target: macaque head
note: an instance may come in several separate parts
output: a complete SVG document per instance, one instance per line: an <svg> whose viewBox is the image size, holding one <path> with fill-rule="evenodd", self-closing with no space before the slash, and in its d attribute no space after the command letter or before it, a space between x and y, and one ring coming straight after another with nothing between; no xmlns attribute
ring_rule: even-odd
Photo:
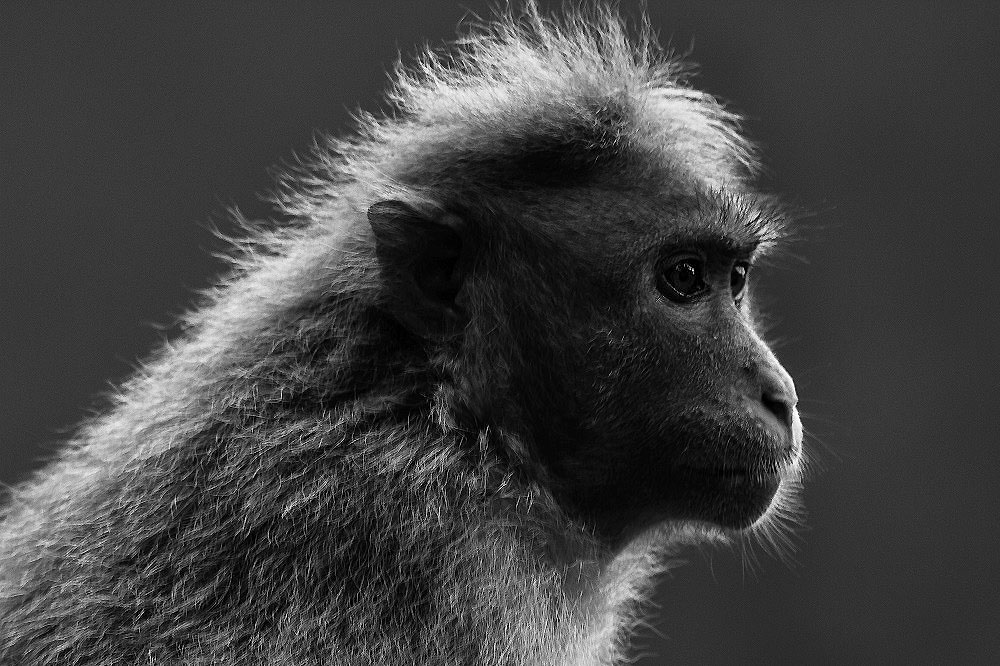
<svg viewBox="0 0 1000 666"><path fill-rule="evenodd" d="M756 192L749 183L755 167L752 148L737 132L736 119L709 96L647 71L637 83L634 61L614 59L615 41L586 52L592 70L558 71L566 63L542 48L529 57L503 97L485 86L447 80L462 89L447 109L423 100L448 126L421 128L428 156L398 166L394 176L412 196L410 201L376 200L368 210L390 310L414 333L454 353L449 369L473 428L495 424L523 435L558 501L613 544L655 525L675 521L738 531L759 524L788 498L798 481L803 436L793 381L756 330L753 291L755 264L778 245L787 223L774 199Z"/></svg>

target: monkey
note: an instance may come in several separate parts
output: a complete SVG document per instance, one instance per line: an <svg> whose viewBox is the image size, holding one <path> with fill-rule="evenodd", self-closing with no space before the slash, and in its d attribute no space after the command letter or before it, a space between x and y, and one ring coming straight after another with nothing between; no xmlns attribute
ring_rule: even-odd
<svg viewBox="0 0 1000 666"><path fill-rule="evenodd" d="M384 115L358 112L356 129L345 138L320 140L310 158L280 179L274 203L289 223L248 228L233 253L231 270L185 318L183 333L156 352L117 392L109 409L84 423L49 466L8 493L0 527L0 663L41 665L236 664L612 664L620 661L641 605L668 556L687 544L771 533L795 516L803 468L802 428L794 383L760 335L751 279L754 266L779 248L791 225L779 201L753 187L760 159L735 113L691 85L683 63L658 47L647 18L634 31L612 8L588 7L549 17L529 1L519 10L504 10L445 49L426 49L411 65L396 65Z"/></svg>

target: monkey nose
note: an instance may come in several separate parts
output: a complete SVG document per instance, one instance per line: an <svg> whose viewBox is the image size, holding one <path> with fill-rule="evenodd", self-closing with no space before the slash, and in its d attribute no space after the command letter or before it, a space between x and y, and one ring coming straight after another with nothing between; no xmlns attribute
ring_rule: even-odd
<svg viewBox="0 0 1000 666"><path fill-rule="evenodd" d="M792 379L786 372L775 369L770 368L760 371L760 392L758 401L766 415L777 420L778 424L790 430L793 428L795 408L798 400Z"/></svg>

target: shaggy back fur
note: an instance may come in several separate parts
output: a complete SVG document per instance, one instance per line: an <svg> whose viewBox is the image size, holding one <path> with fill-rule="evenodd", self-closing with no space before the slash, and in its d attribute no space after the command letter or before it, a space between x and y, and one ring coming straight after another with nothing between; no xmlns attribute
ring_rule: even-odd
<svg viewBox="0 0 1000 666"><path fill-rule="evenodd" d="M184 335L158 352L119 392L111 408L82 426L55 462L12 492L0 526L0 662L7 664L506 664L608 664L620 657L621 638L660 561L659 545L677 543L659 533L614 554L557 502L522 413L517 370L526 364L503 283L489 284L490 261L527 271L535 255L516 253L528 238L552 237L543 216L511 213L537 190L645 174L664 165L716 185L739 185L754 169L751 147L736 133L735 119L711 98L686 86L681 66L661 56L645 28L635 40L609 11L550 21L529 5L396 72L385 117L361 115L355 135L320 146L311 165L286 179L278 205L297 221L282 228L248 231L228 276L187 319ZM490 221L479 240L487 255L466 330L432 344L412 333L386 313L387 296L364 211L384 199L400 199L418 208L487 211ZM546 284L538 282L538 307L545 307Z"/></svg>

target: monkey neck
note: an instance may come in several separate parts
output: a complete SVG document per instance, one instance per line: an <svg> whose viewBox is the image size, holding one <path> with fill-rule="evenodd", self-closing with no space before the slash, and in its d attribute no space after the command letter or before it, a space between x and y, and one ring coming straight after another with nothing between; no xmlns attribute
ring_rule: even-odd
<svg viewBox="0 0 1000 666"><path fill-rule="evenodd" d="M31 490L38 497L54 498L21 523L87 552L86 561L60 562L56 550L26 555L14 574L23 593L44 603L51 626L75 627L75 617L94 617L111 629L99 635L54 633L51 643L97 654L107 646L156 645L179 659L196 644L211 645L216 662L225 663L248 646L260 646L261 655L288 654L305 662L335 647L367 656L372 664L450 661L460 663L537 662L539 654L554 654L553 664L610 663L631 607L649 580L654 564L647 551L613 557L579 524L568 518L531 469L528 447L515 418L470 420L457 400L461 376L358 298L303 298L277 309L266 274L259 274L217 304L185 338L150 364L112 411L86 425L67 454L77 472L71 477L54 475ZM101 590L64 604L52 593L53 571Z"/></svg>

